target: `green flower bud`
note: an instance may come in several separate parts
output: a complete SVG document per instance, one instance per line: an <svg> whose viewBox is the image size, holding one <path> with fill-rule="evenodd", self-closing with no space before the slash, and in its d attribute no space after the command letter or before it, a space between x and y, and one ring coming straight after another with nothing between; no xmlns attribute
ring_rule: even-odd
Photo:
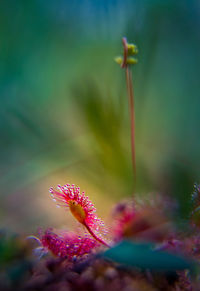
<svg viewBox="0 0 200 291"><path fill-rule="evenodd" d="M127 44L128 51L128 55L134 55L138 53L138 49L136 45L132 44Z"/></svg>
<svg viewBox="0 0 200 291"><path fill-rule="evenodd" d="M114 59L117 64L121 65L123 62L123 58L120 56L116 57L114 58L116 59Z"/></svg>
<svg viewBox="0 0 200 291"><path fill-rule="evenodd" d="M138 60L137 59L132 57L128 57L127 60L126 64L127 63L129 65L133 65L138 63Z"/></svg>

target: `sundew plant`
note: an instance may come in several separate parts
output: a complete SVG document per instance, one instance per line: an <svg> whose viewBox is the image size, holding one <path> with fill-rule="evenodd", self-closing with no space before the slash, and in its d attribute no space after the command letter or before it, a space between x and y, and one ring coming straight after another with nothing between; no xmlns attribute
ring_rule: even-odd
<svg viewBox="0 0 200 291"><path fill-rule="evenodd" d="M89 233L91 237L87 237L87 243L85 243L85 239L80 236L75 241L75 233L72 237L72 244L70 241L71 236L64 232L60 237L48 229L41 238L41 243L43 247L39 247L40 251L50 250L55 254L59 256L73 259L77 259L82 256L86 255L96 247L102 245L109 248L109 244L106 239L106 237L108 230L105 228L104 223L96 214L96 209L93 204L85 194L84 192L80 193L80 188L73 185L67 184L63 186L58 185L56 190L52 187L49 191L53 199L57 204L58 207L62 206L68 209L74 217L85 229ZM125 69L126 75L127 92L128 92L130 110L131 136L132 162L134 179L136 180L135 144L135 133L134 125L135 121L134 114L134 101L132 79L130 66L137 63L137 59L132 57L138 53L138 49L136 45L127 43L126 39L124 36L123 41L124 52L123 57L116 57L115 61L121 65L121 68ZM105 235L105 239L101 237ZM67 248L64 246L67 245Z"/></svg>
<svg viewBox="0 0 200 291"><path fill-rule="evenodd" d="M130 117L130 141L133 184L132 195L114 205L111 211L111 219L106 223L97 215L98 211L92 201L92 193L87 194L78 187L79 181L73 181L77 184L69 184L54 186L50 185L49 193L58 208L63 208L70 213L77 223L77 227L73 229L58 229L51 225L45 230L41 228L35 233L23 238L2 233L0 237L0 253L5 255L1 257L6 263L6 267L1 273L0 284L4 290L118 290L167 290L171 291L186 290L200 290L199 282L200 238L199 232L200 222L200 186L196 183L191 198L191 213L187 219L178 224L173 217L178 203L170 197L153 193L146 198L138 198L136 192L137 176L135 130L136 120L134 106L135 102L132 71L133 67L139 62L136 56L139 52L137 45L128 42L127 37L122 37L122 54L114 59L125 73L125 77ZM14 267L10 267L9 262L13 263Z"/></svg>

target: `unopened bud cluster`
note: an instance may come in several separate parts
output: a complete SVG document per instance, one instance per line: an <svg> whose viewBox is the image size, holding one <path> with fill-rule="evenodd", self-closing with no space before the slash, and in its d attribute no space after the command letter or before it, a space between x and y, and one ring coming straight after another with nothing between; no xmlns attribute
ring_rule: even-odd
<svg viewBox="0 0 200 291"><path fill-rule="evenodd" d="M124 48L124 56L118 56L115 58L115 62L119 64L123 68L127 67L129 65L133 65L137 64L138 60L134 57L132 56L134 56L138 53L138 49L136 45L135 44L131 44L127 43L127 42L126 38L123 38L122 40Z"/></svg>

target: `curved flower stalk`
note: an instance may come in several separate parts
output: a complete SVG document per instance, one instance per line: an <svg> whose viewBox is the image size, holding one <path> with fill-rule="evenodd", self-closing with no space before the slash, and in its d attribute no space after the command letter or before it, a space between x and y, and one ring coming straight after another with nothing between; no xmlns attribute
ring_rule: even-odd
<svg viewBox="0 0 200 291"><path fill-rule="evenodd" d="M80 188L75 186L74 184L70 185L71 184L67 184L63 186L59 185L57 187L59 191L54 190L51 186L50 191L53 200L57 202L59 206L63 206L69 208L72 214L87 230L97 241L104 245L108 247L109 246L101 237L101 233L106 234L107 231L102 220L95 215L96 209L93 204L85 194L84 192L80 193ZM94 232L98 232L98 236L96 233Z"/></svg>
<svg viewBox="0 0 200 291"><path fill-rule="evenodd" d="M133 169L134 179L136 178L136 169L135 148L135 122L134 101L134 93L133 88L132 73L130 67L131 65L135 65L138 61L134 56L138 53L138 49L136 45L128 43L126 37L122 37L123 51L123 57L121 56L116 57L115 60L120 66L121 64L121 68L125 69L126 81L127 91L129 103L131 131L131 141L132 161L132 165Z"/></svg>

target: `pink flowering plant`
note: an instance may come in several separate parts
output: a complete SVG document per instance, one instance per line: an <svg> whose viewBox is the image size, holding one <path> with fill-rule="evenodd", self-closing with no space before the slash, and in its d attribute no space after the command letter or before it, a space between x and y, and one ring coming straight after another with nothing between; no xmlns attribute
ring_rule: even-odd
<svg viewBox="0 0 200 291"><path fill-rule="evenodd" d="M79 248L81 248L81 242L82 244L82 249L78 257L90 253L93 249L98 248L100 244L105 247L110 247L109 244L105 238L107 231L103 221L96 216L96 209L94 205L87 195L86 197L84 192L80 193L80 188L73 185L67 184L63 186L58 185L56 191L52 186L49 191L54 201L60 206L67 208L78 222L83 225L88 234L87 239L88 245L86 249L85 244L86 237L79 237L77 240ZM125 37L122 40L124 51L123 57L118 57L114 60L125 69L126 75L127 90L129 99L131 128L131 139L132 161L134 180L136 176L135 151L135 132L134 99L131 70L129 66L137 63L137 59L132 56L138 53L138 49L136 45L128 43ZM74 249L74 256L77 256L77 248L73 247L75 241L75 237L65 233L58 235L49 230L42 234L41 237L40 242L43 246L42 250L50 250L53 254L62 257L65 253L65 257L69 253L68 258L73 258L72 254ZM128 214L132 217L132 212ZM126 220L126 216L121 220ZM114 237L112 241L116 241ZM63 247L66 245L70 247Z"/></svg>
<svg viewBox="0 0 200 291"><path fill-rule="evenodd" d="M60 206L67 208L78 222L83 225L86 231L85 233L78 235L77 233L64 231L53 231L53 229L47 229L44 233L40 232L40 239L36 238L40 245L40 246L36 249L40 251L40 254L44 254L49 251L56 256L70 260L81 259L81 258L91 253L102 246L110 247L106 241L106 240L102 237L106 235L107 231L102 220L96 216L96 209L93 204L85 194L84 192L80 193L80 188L73 185L68 184L63 186L59 185L57 186L58 190L55 190L51 187L49 191L54 201Z"/></svg>
<svg viewBox="0 0 200 291"><path fill-rule="evenodd" d="M94 205L87 195L86 197L84 192L80 193L80 188L73 185L67 184L63 186L58 185L56 191L52 186L49 191L54 201L60 206L67 208L78 222L82 225L88 233L87 237L77 237L71 234L63 233L59 235L49 230L42 234L40 240L39 240L43 247L39 249L44 251L49 250L55 255L62 257L68 257L69 260L73 257L80 257L93 251L93 249L97 248L101 245L110 248L109 244L105 238L107 231L103 221L96 216L96 209ZM128 43L125 37L122 40L124 51L123 57L118 57L114 60L125 69L126 75L127 90L129 99L131 128L131 138L132 160L134 179L136 175L135 152L135 132L134 99L131 70L129 66L137 63L137 59L132 56L138 53L138 49L136 45ZM126 213L122 219L123 221L127 221L127 215L132 217L133 213L132 211L128 214ZM119 238L120 229L117 235ZM82 251L77 252L77 248ZM114 236L112 241L115 241Z"/></svg>

